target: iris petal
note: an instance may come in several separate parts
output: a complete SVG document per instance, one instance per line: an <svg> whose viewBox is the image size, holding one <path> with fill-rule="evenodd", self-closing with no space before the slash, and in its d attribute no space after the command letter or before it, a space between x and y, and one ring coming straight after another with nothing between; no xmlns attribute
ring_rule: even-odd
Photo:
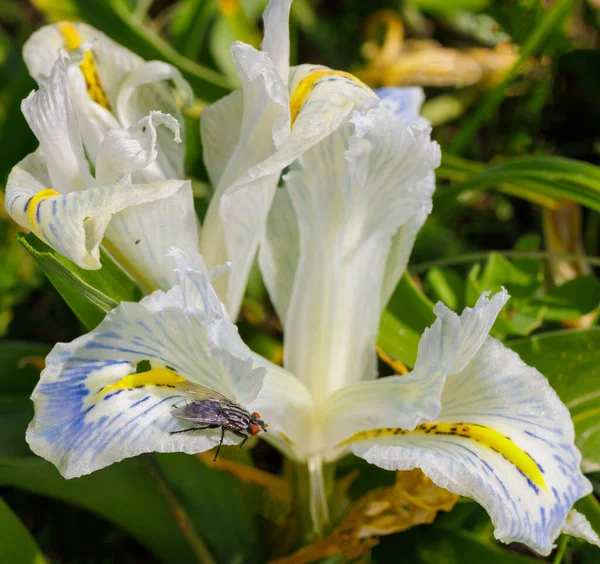
<svg viewBox="0 0 600 564"><path fill-rule="evenodd" d="M459 340L452 343L455 359L448 359L440 410L420 422L414 430L391 426L368 430L347 438L347 443L353 452L370 462L387 469L406 470L419 467L437 484L453 492L473 498L484 506L492 518L496 537L504 542L522 542L542 554L549 554L573 504L591 491L591 485L580 470L581 455L574 445L574 432L569 413L547 381L538 371L524 364L518 355L491 337L485 338L506 296L499 293L490 300L484 297L472 310L466 310L460 318ZM449 315L445 308L437 307L438 314ZM457 338L448 334L439 344ZM400 394L402 387L400 382L397 387Z"/></svg>

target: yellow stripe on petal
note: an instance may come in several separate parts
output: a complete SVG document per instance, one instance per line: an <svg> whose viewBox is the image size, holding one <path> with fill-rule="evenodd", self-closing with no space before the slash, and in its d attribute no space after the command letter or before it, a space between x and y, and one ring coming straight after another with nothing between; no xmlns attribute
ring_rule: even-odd
<svg viewBox="0 0 600 564"><path fill-rule="evenodd" d="M534 484L543 488L546 487L541 469L531 456L514 443L511 438L483 425L468 423L460 423L440 422L420 424L414 431L397 428L383 428L359 432L342 442L339 446L362 440L408 435L422 435L437 436L441 435L461 437L473 441L498 453L517 468L522 474Z"/></svg>
<svg viewBox="0 0 600 564"><path fill-rule="evenodd" d="M302 107L312 91L320 80L331 77L343 77L349 79L372 95L372 90L357 78L349 73L342 71L335 71L327 69L320 69L307 74L300 82L296 88L290 100L291 125L293 125Z"/></svg>
<svg viewBox="0 0 600 564"><path fill-rule="evenodd" d="M69 22L65 22L58 25L65 42L67 50L72 50L78 48L82 43L78 33L73 25Z"/></svg>
<svg viewBox="0 0 600 564"><path fill-rule="evenodd" d="M148 371L127 376L110 385L104 387L97 393L102 394L107 394L122 390L131 390L149 385L153 386L170 387L174 387L178 383L186 381L174 372L164 368L156 368Z"/></svg>
<svg viewBox="0 0 600 564"><path fill-rule="evenodd" d="M109 101L101 85L94 60L89 50L85 50L83 62L79 65L84 77L89 95L91 99L109 111L111 110ZM69 22L59 24L59 28L65 41L66 49L71 50L76 49L81 46L82 42L80 37L75 27Z"/></svg>
<svg viewBox="0 0 600 564"><path fill-rule="evenodd" d="M37 214L40 203L45 200L61 195L60 193L52 189L44 189L39 192L28 201L27 208L27 212L31 230L38 235L38 219Z"/></svg>

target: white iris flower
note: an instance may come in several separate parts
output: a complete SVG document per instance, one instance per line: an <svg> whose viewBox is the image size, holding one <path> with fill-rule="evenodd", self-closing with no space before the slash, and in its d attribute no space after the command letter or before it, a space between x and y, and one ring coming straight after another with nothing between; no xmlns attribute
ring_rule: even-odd
<svg viewBox="0 0 600 564"><path fill-rule="evenodd" d="M264 52L237 43L233 51L244 82L243 94L234 93L206 111L203 132L211 176L221 197L209 212L206 225L220 226L223 246L207 249L209 267L223 254L235 261L233 241L245 240L248 252L232 272L246 272L261 233L249 224L267 221L259 256L263 276L285 330L285 369L279 368L248 350L214 288L225 270L209 268L195 251L171 250L180 283L167 292L157 291L137 304L120 304L94 331L52 351L33 398L37 412L26 437L34 451L55 463L66 477L78 476L146 451L199 453L218 445L221 435L219 428L171 435L190 426L172 415L173 405L182 406L187 399L177 384L187 380L219 392L251 412L256 411L269 426L263 437L289 457L307 464L312 478L310 498L316 530L327 521L327 508L320 465L350 452L383 468L400 471L418 467L439 485L480 502L490 514L499 540L521 542L547 555L561 530L595 540L582 515L569 514L575 501L591 492L591 485L582 473L570 415L544 377L488 333L508 297L505 291L481 298L459 316L438 303L435 322L422 336L414 369L409 375L377 378L375 346L381 313L406 265L416 234L429 212L440 148L430 140L430 127L417 114L423 94L417 89L386 91L386 104L350 75L308 65L293 70L287 81L287 17L290 1L272 0L266 14ZM272 128L253 127L264 118L245 109L260 106L271 118ZM237 108L240 127L232 132L226 125L230 108ZM238 444L242 439L227 432L226 444ZM292 164L279 189L280 170Z"/></svg>
<svg viewBox="0 0 600 564"><path fill-rule="evenodd" d="M146 291L170 287L177 279L164 257L172 243L198 249L198 229L190 183L183 180L184 145L181 140L183 126L174 91L165 80L172 80L184 101L192 98L190 87L175 68L159 61L147 62L115 43L100 32L85 24L60 23L47 26L35 33L24 46L24 60L40 88L23 101L22 110L40 145L38 149L15 166L8 179L5 204L7 210L16 221L79 266L86 269L100 269L99 248L102 241L112 255L129 271Z"/></svg>

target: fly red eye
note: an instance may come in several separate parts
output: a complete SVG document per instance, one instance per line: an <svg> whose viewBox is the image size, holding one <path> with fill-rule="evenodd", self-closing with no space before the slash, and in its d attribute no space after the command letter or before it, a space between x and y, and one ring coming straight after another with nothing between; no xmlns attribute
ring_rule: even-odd
<svg viewBox="0 0 600 564"><path fill-rule="evenodd" d="M253 414L252 414L254 418L259 419L260 419L260 414L257 412L253 412Z"/></svg>
<svg viewBox="0 0 600 564"><path fill-rule="evenodd" d="M250 431L251 435L255 435L259 433L260 431L259 425L256 424L252 425L252 426Z"/></svg>

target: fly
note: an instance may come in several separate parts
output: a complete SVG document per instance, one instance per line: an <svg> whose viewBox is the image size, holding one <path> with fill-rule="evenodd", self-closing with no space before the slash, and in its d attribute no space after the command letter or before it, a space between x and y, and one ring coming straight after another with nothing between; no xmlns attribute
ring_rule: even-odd
<svg viewBox="0 0 600 564"><path fill-rule="evenodd" d="M192 401L186 405L172 409L171 414L178 419L199 425L191 428L170 432L170 435L200 430L221 428L221 438L213 461L217 460L224 437L226 429L244 439L239 446L241 448L250 436L257 435L261 430L266 432L266 425L261 419L257 412L251 413L222 394L198 384L186 381L177 383L174 388L184 393Z"/></svg>

